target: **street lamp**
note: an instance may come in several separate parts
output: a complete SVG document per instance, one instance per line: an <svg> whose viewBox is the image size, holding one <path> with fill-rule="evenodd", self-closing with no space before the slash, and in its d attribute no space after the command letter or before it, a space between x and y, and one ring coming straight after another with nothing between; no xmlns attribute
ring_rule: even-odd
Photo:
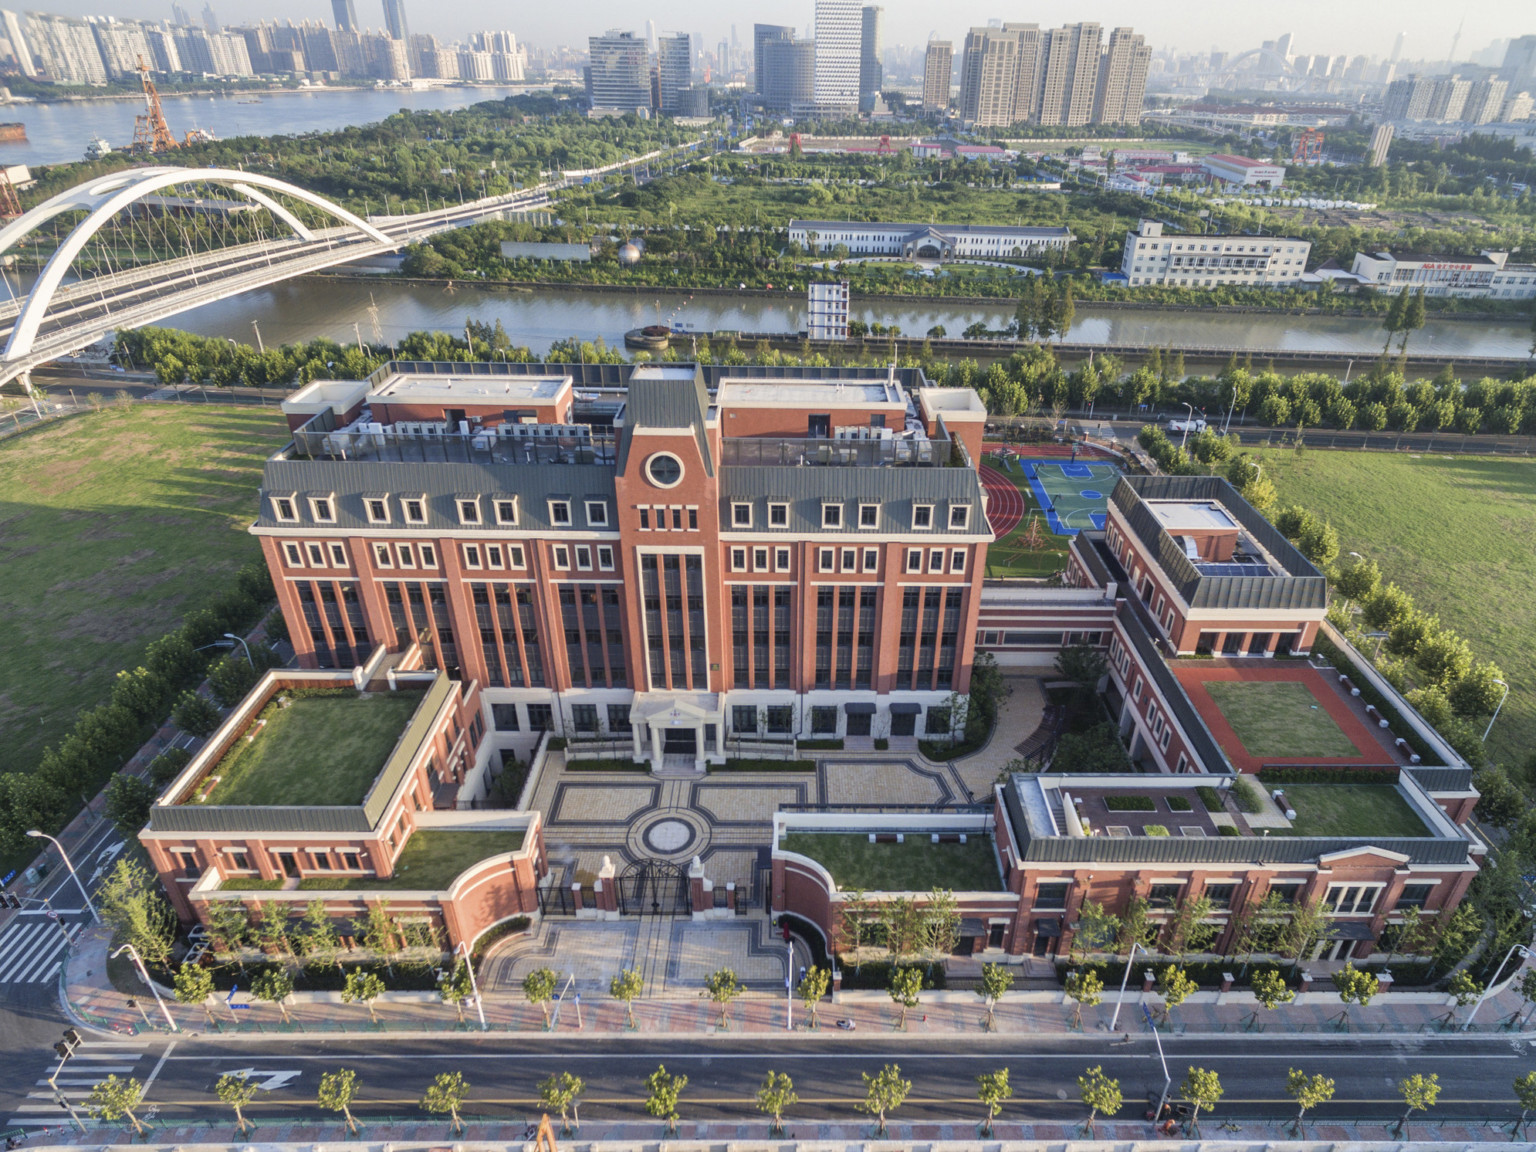
<svg viewBox="0 0 1536 1152"><path fill-rule="evenodd" d="M101 924L101 918L94 905L83 883L80 879L61 843L53 837L34 829L25 833L28 837L45 839L50 841L58 850L66 866L74 880L84 900L85 905L90 911L94 920L97 924Z"/></svg>
<svg viewBox="0 0 1536 1152"><path fill-rule="evenodd" d="M1193 420L1193 407L1191 403L1185 402L1188 413L1181 438L1180 446L1181 450L1186 444L1190 424Z"/></svg>
<svg viewBox="0 0 1536 1152"><path fill-rule="evenodd" d="M1146 948L1138 941L1134 941L1130 952L1127 957L1126 966L1123 974L1120 992L1109 1028L1112 1034L1115 1030L1119 1012L1125 995L1128 979L1135 953L1139 949L1145 954L1149 954Z"/></svg>
<svg viewBox="0 0 1536 1152"><path fill-rule="evenodd" d="M250 666L254 671L254 662L247 642L240 636L230 633L224 633L224 637L239 643L245 651Z"/></svg>
<svg viewBox="0 0 1536 1152"><path fill-rule="evenodd" d="M1510 689L1508 684L1504 681L1496 678L1492 682L1502 685L1504 690L1500 700L1486 728L1481 741L1486 744L1486 740L1508 694Z"/></svg>
<svg viewBox="0 0 1536 1152"><path fill-rule="evenodd" d="M139 953L132 944L125 944L112 953L113 959L127 951L135 964L142 979L149 988L155 999L170 1028L174 1032L179 1032L179 1028L170 1013L156 986L149 976Z"/></svg>
<svg viewBox="0 0 1536 1152"><path fill-rule="evenodd" d="M1511 947L1501 961L1488 985L1478 999L1467 1019L1463 1024L1461 1030L1465 1031L1469 1029L1475 1016L1492 989L1497 983L1503 968L1514 953L1518 951L1524 960L1532 957L1533 953L1531 949L1521 945L1517 944Z"/></svg>
<svg viewBox="0 0 1536 1152"><path fill-rule="evenodd" d="M1149 1008L1143 1002L1141 1006L1145 1020L1154 1037L1158 1056L1165 1076L1165 1081L1161 1096L1154 1115L1154 1124L1159 1123L1171 1088L1171 1076L1166 1063L1166 1059L1161 1046L1160 1035L1154 1022Z"/></svg>
<svg viewBox="0 0 1536 1152"><path fill-rule="evenodd" d="M482 1031L488 1031L488 1024L486 1020L482 1001L479 991L467 942L460 941L455 950L455 955L462 949L467 970L469 974L477 1011Z"/></svg>

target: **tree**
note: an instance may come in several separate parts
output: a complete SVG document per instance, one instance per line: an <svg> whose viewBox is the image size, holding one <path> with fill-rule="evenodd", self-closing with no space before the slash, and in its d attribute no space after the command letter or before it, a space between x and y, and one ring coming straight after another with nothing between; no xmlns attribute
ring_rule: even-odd
<svg viewBox="0 0 1536 1152"><path fill-rule="evenodd" d="M1081 907L1072 940L1072 951L1074 960L1096 952L1106 952L1112 950L1120 927L1120 918L1106 911L1103 905L1091 900L1085 900Z"/></svg>
<svg viewBox="0 0 1536 1152"><path fill-rule="evenodd" d="M706 993L711 1001L720 1007L720 1028L728 1027L729 1004L743 993L744 989L733 970L728 968L722 968L706 976L705 983Z"/></svg>
<svg viewBox="0 0 1536 1152"><path fill-rule="evenodd" d="M1291 1003L1295 997L1295 992L1288 985L1278 969L1268 968L1255 972L1251 987L1258 1004L1271 1011L1283 1004ZM1258 1012L1256 1008L1250 1023L1257 1021Z"/></svg>
<svg viewBox="0 0 1536 1152"><path fill-rule="evenodd" d="M820 1001L826 995L830 985L830 969L824 969L813 966L806 971L798 986L797 991L808 1014L810 1029L815 1030L818 1026L817 1014Z"/></svg>
<svg viewBox="0 0 1536 1152"><path fill-rule="evenodd" d="M1168 963L1163 969L1157 978L1157 988L1165 1003L1164 1019L1171 1023L1173 1009L1180 1005L1197 990L1198 986L1185 972L1183 968Z"/></svg>
<svg viewBox="0 0 1536 1152"><path fill-rule="evenodd" d="M353 923L356 929L355 935L359 937L364 946L382 959L390 976L394 976L393 963L400 950L400 926L387 901L379 901L368 906L365 920Z"/></svg>
<svg viewBox="0 0 1536 1152"><path fill-rule="evenodd" d="M1198 1122L1200 1111L1212 1111L1224 1094L1217 1072L1190 1066L1180 1090L1186 1100L1193 1105L1194 1109L1189 1122L1189 1132L1198 1134Z"/></svg>
<svg viewBox="0 0 1536 1152"><path fill-rule="evenodd" d="M449 1114L452 1134L464 1131L460 1111L467 1096L468 1086L461 1071L439 1073L428 1087L421 1102L423 1109L434 1114Z"/></svg>
<svg viewBox="0 0 1536 1152"><path fill-rule="evenodd" d="M1088 645L1073 645L1061 649L1056 656L1055 668L1060 678L1071 681L1081 689L1093 690L1108 670L1108 658L1101 649Z"/></svg>
<svg viewBox="0 0 1536 1152"><path fill-rule="evenodd" d="M196 964L183 963L176 971L173 982L175 996L178 1003L201 1006L211 1026L214 1022L209 1000L213 993L214 985L212 973Z"/></svg>
<svg viewBox="0 0 1536 1152"><path fill-rule="evenodd" d="M1483 992L1485 986L1464 969L1453 973L1447 985L1447 990L1454 1000L1457 1007L1466 1007L1476 1002Z"/></svg>
<svg viewBox="0 0 1536 1152"><path fill-rule="evenodd" d="M1518 987L1519 994L1526 1003L1531 1005L1531 1010L1527 1012L1526 1019L1521 1023L1522 1028L1528 1023L1532 1014L1536 1012L1536 968L1528 968L1523 972Z"/></svg>
<svg viewBox="0 0 1536 1152"><path fill-rule="evenodd" d="M639 997L643 990L643 978L640 972L634 969L627 969L619 972L610 980L610 996L626 1005L627 1025L632 1030L637 1029L633 1006L633 1001Z"/></svg>
<svg viewBox="0 0 1536 1152"><path fill-rule="evenodd" d="M527 1002L541 1007L545 1031L549 1030L551 1023L549 1003L553 998L557 989L558 974L548 967L542 967L531 971L524 976L522 983L522 989Z"/></svg>
<svg viewBox="0 0 1536 1152"><path fill-rule="evenodd" d="M1120 918L1119 929L1115 939L1115 952L1120 955L1130 956L1133 944L1140 943L1145 944L1150 924L1148 901L1143 897L1133 897L1126 905L1125 911Z"/></svg>
<svg viewBox="0 0 1536 1152"><path fill-rule="evenodd" d="M907 1015L910 1010L918 1006L923 983L923 975L920 969L913 967L893 967L890 974L888 989L889 996L900 1008L898 1028L904 1030L906 1026Z"/></svg>
<svg viewBox="0 0 1536 1152"><path fill-rule="evenodd" d="M286 1000L294 991L294 981L286 970L280 967L273 967L260 972L253 981L251 987L251 995L259 1000L276 1004L285 1023L290 1021Z"/></svg>
<svg viewBox="0 0 1536 1152"><path fill-rule="evenodd" d="M1362 1007L1367 1006L1372 998L1379 992L1379 982L1376 976L1372 973L1355 969L1351 960L1343 970L1337 971L1331 977L1340 999L1345 1007L1341 1015L1341 1021L1347 1029L1349 1005L1356 1004Z"/></svg>
<svg viewBox="0 0 1536 1152"><path fill-rule="evenodd" d="M146 780L123 773L115 774L107 787L105 801L105 813L122 835L131 840L136 838L139 832L148 822L150 810L158 795Z"/></svg>
<svg viewBox="0 0 1536 1152"><path fill-rule="evenodd" d="M299 946L309 964L315 964L325 967L335 966L339 972L341 949L340 942L323 901L315 900L308 904L295 934Z"/></svg>
<svg viewBox="0 0 1536 1152"><path fill-rule="evenodd" d="M1277 952L1286 959L1296 960L1311 950L1328 929L1331 919L1321 901L1299 904L1295 906L1288 921L1282 929L1278 941Z"/></svg>
<svg viewBox="0 0 1536 1152"><path fill-rule="evenodd" d="M216 1083L215 1089L218 1100L232 1107L236 1115L240 1134L244 1136L249 1124L242 1110L252 1101L258 1090L258 1084L251 1081L244 1071L237 1074L223 1074Z"/></svg>
<svg viewBox="0 0 1536 1152"><path fill-rule="evenodd" d="M995 1008L998 1000L1010 990L1014 981L1014 976L1011 970L1002 964L989 962L983 965L980 987L977 992L984 998L986 1009L986 1026L989 1031L995 1029Z"/></svg>
<svg viewBox="0 0 1536 1152"><path fill-rule="evenodd" d="M176 725L194 737L206 737L219 727L223 717L217 706L210 700L199 695L195 691L187 690L178 700L172 712L172 718Z"/></svg>
<svg viewBox="0 0 1536 1152"><path fill-rule="evenodd" d="M1330 1101L1335 1094L1335 1081L1320 1074L1309 1076L1300 1069L1289 1069L1286 1084L1286 1092L1298 1106L1299 1110L1294 1123L1293 1132L1298 1138L1305 1113L1310 1109Z"/></svg>
<svg viewBox="0 0 1536 1152"><path fill-rule="evenodd" d="M1096 968L1091 967L1070 972L1064 982L1065 995L1075 1003L1071 1024L1073 1029L1081 1029L1081 1014L1084 1006L1097 1006L1102 1000L1104 989L1104 983Z"/></svg>
<svg viewBox="0 0 1536 1152"><path fill-rule="evenodd" d="M1521 1115L1512 1128L1512 1135L1518 1134L1525 1126L1527 1117L1532 1110L1536 1110L1536 1069L1514 1079L1513 1086L1517 1100L1521 1107Z"/></svg>
<svg viewBox="0 0 1536 1152"><path fill-rule="evenodd" d="M177 926L176 917L161 892L156 878L138 861L122 857L96 892L98 909L104 921L112 927L118 940L132 945L147 965L167 967L171 959Z"/></svg>
<svg viewBox="0 0 1536 1152"><path fill-rule="evenodd" d="M933 888L920 914L922 942L930 958L944 957L952 953L957 942L961 917L952 891Z"/></svg>
<svg viewBox="0 0 1536 1152"><path fill-rule="evenodd" d="M1424 327L1427 318L1424 291L1421 287L1409 297L1401 321L1401 330L1400 354L1405 354L1409 333Z"/></svg>
<svg viewBox="0 0 1536 1152"><path fill-rule="evenodd" d="M911 1081L901 1078L899 1065L887 1064L873 1077L866 1073L861 1073L866 1089L866 1099L855 1106L862 1112L877 1117L877 1136L883 1138L887 1133L887 1117L905 1101L911 1090Z"/></svg>
<svg viewBox="0 0 1536 1152"><path fill-rule="evenodd" d="M871 907L861 888L844 893L840 908L839 919L843 950L853 954L856 972L861 964L860 951L868 929L871 915Z"/></svg>
<svg viewBox="0 0 1536 1152"><path fill-rule="evenodd" d="M1383 351L1383 357L1388 355L1393 336L1404 329L1405 314L1408 302L1408 294L1405 289L1394 296L1381 325L1387 333Z"/></svg>
<svg viewBox="0 0 1536 1152"><path fill-rule="evenodd" d="M986 1107L986 1115L982 1127L982 1134L989 1138L992 1134L993 1122L1005 1102L1014 1095L1009 1079L1009 1069L1005 1067L992 1072L980 1074L976 1077L978 1086L977 1098Z"/></svg>
<svg viewBox="0 0 1536 1152"><path fill-rule="evenodd" d="M557 1075L553 1074L539 1085L541 1105L548 1111L557 1111L561 1117L562 1134L571 1134L572 1122L567 1119L569 1113L573 1119L575 1128L579 1128L579 1100L585 1088L584 1080L568 1072L562 1072Z"/></svg>
<svg viewBox="0 0 1536 1152"><path fill-rule="evenodd" d="M144 1088L141 1082L131 1077L121 1080L114 1074L110 1074L105 1081L97 1083L92 1089L85 1105L94 1117L111 1121L125 1117L131 1122L136 1134L143 1135L146 1129L136 1115L136 1111L143 1099Z"/></svg>
<svg viewBox="0 0 1536 1152"><path fill-rule="evenodd" d="M451 972L445 972L436 984L441 1001L456 1008L458 1023L463 1024L465 1020L464 1004L474 996L474 986L467 964L461 960L455 966Z"/></svg>
<svg viewBox="0 0 1536 1152"><path fill-rule="evenodd" d="M685 1076L669 1074L663 1064L648 1077L645 1083L648 1093L645 1107L647 1114L666 1121L668 1135L675 1134L678 1117L678 1103L681 1093L686 1087L689 1079Z"/></svg>
<svg viewBox="0 0 1536 1152"><path fill-rule="evenodd" d="M1398 1091L1406 1106L1406 1110L1397 1127L1397 1139L1407 1139L1408 1122L1415 1111L1426 1111L1437 1103L1441 1089L1438 1083L1438 1074L1416 1074L1402 1078L1398 1083Z"/></svg>
<svg viewBox="0 0 1536 1152"><path fill-rule="evenodd" d="M1105 1076L1101 1066L1094 1066L1078 1077L1080 1096L1084 1104L1090 1107L1090 1115L1085 1124L1092 1139L1095 1119L1101 1114L1108 1118L1115 1116L1121 1110L1123 1099L1118 1080Z"/></svg>
<svg viewBox="0 0 1536 1152"><path fill-rule="evenodd" d="M385 992L384 982L376 973L362 970L355 970L348 973L341 996L343 1003L362 1002L367 1009L372 1022L377 1023L378 1019L374 1007L374 1001Z"/></svg>
<svg viewBox="0 0 1536 1152"><path fill-rule="evenodd" d="M321 1076L316 1100L322 1108L343 1114L348 1130L355 1135L359 1133L359 1126L351 1112L350 1107L356 1096L358 1086L356 1070L342 1069Z"/></svg>
<svg viewBox="0 0 1536 1152"><path fill-rule="evenodd" d="M1212 940L1219 928L1208 920L1213 911L1213 903L1208 895L1202 894L1194 898L1181 901L1169 921L1164 934L1164 951L1177 957L1182 965L1189 952L1201 952Z"/></svg>
<svg viewBox="0 0 1536 1152"><path fill-rule="evenodd" d="M793 1089L793 1084L790 1075L769 1070L755 1097L758 1110L771 1118L770 1136L781 1136L784 1132L782 1117L784 1111L798 1102L799 1098Z"/></svg>
<svg viewBox="0 0 1536 1152"><path fill-rule="evenodd" d="M1348 600L1357 603L1362 602L1375 593L1381 582L1381 572L1374 560L1357 559L1352 563L1341 567L1335 577L1334 584L1337 591Z"/></svg>

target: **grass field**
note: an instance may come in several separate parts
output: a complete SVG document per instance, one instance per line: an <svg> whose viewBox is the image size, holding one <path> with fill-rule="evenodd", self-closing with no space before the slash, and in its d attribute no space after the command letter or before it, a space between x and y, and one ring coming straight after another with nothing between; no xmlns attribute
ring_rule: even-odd
<svg viewBox="0 0 1536 1152"><path fill-rule="evenodd" d="M386 880L371 876L316 876L300 880L298 888L305 891L442 890L469 867L488 857L519 850L524 840L524 830L433 830L415 830L397 860L393 876ZM233 877L221 883L220 891L261 891L281 888L284 882L280 879L269 881L245 877Z"/></svg>
<svg viewBox="0 0 1536 1152"><path fill-rule="evenodd" d="M287 439L287 428L276 410L134 405L86 415L0 443L0 653L0 771L31 770L46 744L56 742L80 709L104 700L117 671L134 665L146 645L174 627L185 613L214 599L241 565L261 555L247 528L255 515L262 460Z"/></svg>
<svg viewBox="0 0 1536 1152"><path fill-rule="evenodd" d="M1286 800L1298 814L1288 834L1298 836L1348 836L1421 837L1429 834L1423 823L1395 787L1383 785L1320 784L1290 784L1282 786Z"/></svg>
<svg viewBox="0 0 1536 1152"><path fill-rule="evenodd" d="M785 835L780 844L785 850L807 856L826 867L840 888L858 888L873 891L928 891L937 886L953 891L994 891L1002 887L991 839L974 835L965 843L932 843L927 835L911 834L904 843L886 842L870 843L867 835L831 833L798 833Z"/></svg>
<svg viewBox="0 0 1536 1152"><path fill-rule="evenodd" d="M1536 462L1376 453L1270 450L1258 454L1267 475L1277 486L1282 504L1302 504L1330 520L1339 533L1342 552L1356 551L1377 562L1385 576L1412 594L1420 608L1433 613L1467 640L1478 658L1492 660L1502 668L1512 689L1487 744L1496 761L1517 768L1536 748L1536 620Z"/></svg>
<svg viewBox="0 0 1536 1152"><path fill-rule="evenodd" d="M1016 465L1004 473L1020 492L1025 501L1025 516L1012 531L988 547L986 569L987 578L1037 578L1050 576L1066 568L1068 539L1052 534L1026 479ZM1044 546L1038 549L1030 549L1023 542L1032 515L1038 519L1040 538Z"/></svg>
<svg viewBox="0 0 1536 1152"><path fill-rule="evenodd" d="M1202 684L1251 756L1289 758L1309 756L1329 758L1357 756L1361 753L1303 684L1290 682L1212 681Z"/></svg>
<svg viewBox="0 0 1536 1152"><path fill-rule="evenodd" d="M203 802L212 805L252 805L359 806L424 696L421 691L364 695L352 694L295 699L288 707L267 709L267 723L249 744L239 741L214 770L222 777Z"/></svg>

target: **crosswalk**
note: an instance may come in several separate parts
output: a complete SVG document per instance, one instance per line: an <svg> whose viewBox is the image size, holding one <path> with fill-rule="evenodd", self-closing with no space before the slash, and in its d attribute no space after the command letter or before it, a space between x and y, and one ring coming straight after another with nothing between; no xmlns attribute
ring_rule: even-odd
<svg viewBox="0 0 1536 1152"><path fill-rule="evenodd" d="M57 978L64 957L65 937L59 922L45 915L24 914L15 918L0 936L0 984L45 983ZM66 924L71 939L80 930L80 924Z"/></svg>
<svg viewBox="0 0 1536 1152"><path fill-rule="evenodd" d="M100 1041L93 1038L78 1047L51 1084L47 1077L38 1079L24 1102L14 1107L14 1113L4 1123L4 1127L37 1130L55 1129L64 1132L71 1129L71 1120L67 1110L58 1102L60 1097L69 1103L82 1121L90 1121L85 1105L93 1087L112 1073L124 1078L132 1076L144 1081L144 1069L140 1063L150 1054L148 1041ZM51 1074L58 1065L52 1064L46 1070Z"/></svg>

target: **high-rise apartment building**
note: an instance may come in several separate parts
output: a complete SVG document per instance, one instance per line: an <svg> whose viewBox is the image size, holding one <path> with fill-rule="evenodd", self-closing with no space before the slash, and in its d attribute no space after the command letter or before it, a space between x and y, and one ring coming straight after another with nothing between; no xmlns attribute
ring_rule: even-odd
<svg viewBox="0 0 1536 1152"><path fill-rule="evenodd" d="M765 76L764 51L765 45L771 42L787 42L795 40L794 27L763 24L755 24L753 30L753 57L754 93L758 96L763 96L765 92L764 81Z"/></svg>
<svg viewBox="0 0 1536 1152"><path fill-rule="evenodd" d="M679 104L680 93L691 85L692 63L691 38L688 34L675 33L660 37L657 42L658 110L667 115L680 115Z"/></svg>
<svg viewBox="0 0 1536 1152"><path fill-rule="evenodd" d="M141 57L148 63L152 57L143 25L136 21L120 21L110 18L88 17L87 21L90 25L109 78L129 77L137 73L138 61Z"/></svg>
<svg viewBox="0 0 1536 1152"><path fill-rule="evenodd" d="M1536 35L1524 35L1511 39L1498 74L1509 86L1509 91L1516 92L1536 86Z"/></svg>
<svg viewBox="0 0 1536 1152"><path fill-rule="evenodd" d="M625 113L652 106L648 55L644 40L629 31L609 30L603 34L589 37L590 64L587 80L587 97L593 111Z"/></svg>
<svg viewBox="0 0 1536 1152"><path fill-rule="evenodd" d="M814 101L820 113L831 114L856 110L859 103L861 50L863 35L863 15L860 0L815 0L815 56Z"/></svg>
<svg viewBox="0 0 1536 1152"><path fill-rule="evenodd" d="M978 127L1006 126L1016 121L1017 77L1020 36L1016 28L973 27L968 31L963 48L959 107L961 120Z"/></svg>
<svg viewBox="0 0 1536 1152"><path fill-rule="evenodd" d="M930 40L927 45L924 62L923 111L943 113L948 108L951 89L953 62L953 46L951 41Z"/></svg>
<svg viewBox="0 0 1536 1152"><path fill-rule="evenodd" d="M1489 78L1472 83L1461 117L1464 122L1475 125L1491 123L1500 118L1509 87L1505 79Z"/></svg>
<svg viewBox="0 0 1536 1152"><path fill-rule="evenodd" d="M1368 164L1372 167L1381 167L1386 161L1395 130L1391 123L1383 123L1377 125L1374 129L1368 152Z"/></svg>
<svg viewBox="0 0 1536 1152"><path fill-rule="evenodd" d="M334 20L337 30L349 32L356 32L360 30L356 13L354 0L331 0Z"/></svg>
<svg viewBox="0 0 1536 1152"><path fill-rule="evenodd" d="M27 38L41 71L58 84L105 84L108 79L106 67L91 26L82 20L45 13L32 12L27 15Z"/></svg>
<svg viewBox="0 0 1536 1152"><path fill-rule="evenodd" d="M410 34L403 0L383 0L383 12L386 28L391 39L404 42L409 42Z"/></svg>
<svg viewBox="0 0 1536 1152"><path fill-rule="evenodd" d="M815 72L816 44L813 39L797 40L767 40L762 45L761 58L762 62L761 99L766 108L781 111L808 110L815 102Z"/></svg>
<svg viewBox="0 0 1536 1152"><path fill-rule="evenodd" d="M17 65L23 76L33 79L37 74L37 67L29 40L23 28L23 18L11 10L0 10L0 22L3 26L6 37L10 43Z"/></svg>
<svg viewBox="0 0 1536 1152"><path fill-rule="evenodd" d="M1041 96L1040 87L1043 37L1040 28L1036 24L1005 23L1003 27L1017 36L1018 44L1013 121L1038 122Z"/></svg>
<svg viewBox="0 0 1536 1152"><path fill-rule="evenodd" d="M209 33L218 33L222 31L222 27L215 11L209 3L205 3L201 16L203 26Z"/></svg>
<svg viewBox="0 0 1536 1152"><path fill-rule="evenodd" d="M1100 62L1096 94L1092 117L1093 122L1103 124L1133 124L1139 122L1151 56L1150 49L1143 37L1126 26L1112 30Z"/></svg>
<svg viewBox="0 0 1536 1152"><path fill-rule="evenodd" d="M882 60L884 8L879 6L866 5L861 12L860 87L861 100L879 95L883 86L883 69Z"/></svg>
<svg viewBox="0 0 1536 1152"><path fill-rule="evenodd" d="M1447 121L1458 121L1462 119L1472 84L1458 76L1454 76L1439 78L1435 83L1429 106L1428 119Z"/></svg>
<svg viewBox="0 0 1536 1152"><path fill-rule="evenodd" d="M1389 120L1417 120L1427 118L1435 91L1435 79L1415 75L1392 81L1387 87L1383 103L1383 117Z"/></svg>
<svg viewBox="0 0 1536 1152"><path fill-rule="evenodd" d="M1079 126L1092 121L1100 56L1101 29L1097 23L1081 23L1050 30L1042 39L1041 92L1038 123L1050 125Z"/></svg>

